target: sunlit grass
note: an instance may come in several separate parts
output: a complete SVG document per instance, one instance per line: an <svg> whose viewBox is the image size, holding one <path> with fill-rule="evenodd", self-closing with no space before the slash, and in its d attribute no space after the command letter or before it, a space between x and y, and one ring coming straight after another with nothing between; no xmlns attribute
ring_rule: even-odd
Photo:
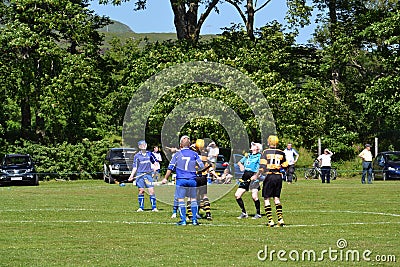
<svg viewBox="0 0 400 267"><path fill-rule="evenodd" d="M317 180L301 180L291 185L284 184L282 200L285 219L287 226L283 228L266 228L264 218L257 220L248 219L242 220L235 219L241 213L233 196L235 188L223 190L226 196L212 203L213 222L201 220L202 225L195 227L191 225L180 227L175 225L176 220L170 219L171 207L159 200L159 213L149 212L137 213L137 191L131 184L124 187L106 184L101 181L42 182L39 187L0 187L0 220L2 228L0 235L0 266L267 266L284 266L288 264L300 266L345 266L349 265L368 266L385 265L374 260L376 255L393 255L400 259L400 214L399 210L400 194L400 181L378 181L371 185L362 185L358 179L340 179L330 184L322 184ZM355 250L360 251L371 250L374 261L345 262L337 260L333 261L327 256L321 261L292 261L286 253L287 263L279 260L276 253L264 261L258 260L257 253L267 246L269 251L274 250L296 251L313 250L319 255L323 250L335 249L340 251L336 244L339 239L347 240L347 247L341 251ZM254 215L254 205L249 195L245 194L244 200L249 214ZM156 191L161 195L168 187L156 187ZM386 266L396 266L392 261ZM150 201L146 198L146 210Z"/></svg>

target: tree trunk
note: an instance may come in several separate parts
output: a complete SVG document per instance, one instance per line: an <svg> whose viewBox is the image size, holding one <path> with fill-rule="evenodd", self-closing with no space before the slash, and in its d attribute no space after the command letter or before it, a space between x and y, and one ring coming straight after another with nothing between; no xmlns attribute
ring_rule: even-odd
<svg viewBox="0 0 400 267"><path fill-rule="evenodd" d="M185 3L181 1L177 0L170 0L171 5L174 15L174 24L176 29L177 35L178 40L182 40L187 39L186 22L185 23L186 15L186 10Z"/></svg>
<svg viewBox="0 0 400 267"><path fill-rule="evenodd" d="M252 40L255 40L254 33L254 13L255 13L253 4L253 0L247 0L247 14L246 29L248 37Z"/></svg>
<svg viewBox="0 0 400 267"><path fill-rule="evenodd" d="M21 137L24 138L29 138L29 137L31 130L31 108L28 95L26 96L21 99Z"/></svg>
<svg viewBox="0 0 400 267"><path fill-rule="evenodd" d="M186 5L185 1L179 0L170 0L171 5L174 15L174 22L177 34L178 40L188 40L194 43L198 41L200 35L200 31L203 24L205 20L208 16L212 10L217 4L220 0L213 0L206 6L206 10L201 15L199 19L198 18L199 0L193 0L189 1L188 5L188 9L186 11Z"/></svg>

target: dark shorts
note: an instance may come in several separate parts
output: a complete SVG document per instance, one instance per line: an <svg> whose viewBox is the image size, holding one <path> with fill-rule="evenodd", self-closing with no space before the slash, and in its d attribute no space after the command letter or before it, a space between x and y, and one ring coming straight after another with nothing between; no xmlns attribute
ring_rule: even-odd
<svg viewBox="0 0 400 267"><path fill-rule="evenodd" d="M255 174L255 172L245 171L242 176L241 179L243 181L240 181L239 186L239 188L246 189L244 190L249 191L251 182L250 178ZM258 187L252 188L250 189L256 189L260 190L259 184Z"/></svg>
<svg viewBox="0 0 400 267"><path fill-rule="evenodd" d="M282 176L279 174L268 174L265 179L263 183L263 185L262 196L265 198L277 197L279 198L281 193L282 185Z"/></svg>
<svg viewBox="0 0 400 267"><path fill-rule="evenodd" d="M201 175L203 176L199 176L196 178L197 190L197 194L207 194L207 176L205 175Z"/></svg>

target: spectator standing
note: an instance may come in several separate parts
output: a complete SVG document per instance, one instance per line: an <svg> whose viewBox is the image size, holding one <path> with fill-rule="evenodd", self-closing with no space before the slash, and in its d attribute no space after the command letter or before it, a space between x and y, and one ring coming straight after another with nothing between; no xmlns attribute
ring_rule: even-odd
<svg viewBox="0 0 400 267"><path fill-rule="evenodd" d="M154 146L153 148L153 152L152 152L154 156L157 160L159 164L158 165L158 169L155 165L154 167L153 180L157 182L160 176L160 172L161 168L162 157L158 146Z"/></svg>
<svg viewBox="0 0 400 267"><path fill-rule="evenodd" d="M366 184L365 177L368 176L368 184L372 184L372 161L373 157L371 151L370 152L371 146L370 144L366 144L365 147L365 149L358 155L362 160L362 178L361 180L362 184Z"/></svg>
<svg viewBox="0 0 400 267"><path fill-rule="evenodd" d="M295 171L295 164L297 161L299 157L299 153L293 148L291 143L289 143L288 142L287 147L284 151L286 159L288 163L287 172L286 170L287 176L287 180L288 184L291 184L293 179L293 174Z"/></svg>
<svg viewBox="0 0 400 267"><path fill-rule="evenodd" d="M207 147L207 151L208 161L211 162L213 169L217 168L216 167L216 164L217 158L219 154L219 149L215 142L213 140Z"/></svg>
<svg viewBox="0 0 400 267"><path fill-rule="evenodd" d="M330 183L330 179L331 163L331 158L333 154L330 150L326 148L324 151L324 153L322 154L317 158L320 164L321 168L321 177L322 183L325 183L325 179L327 184L328 183Z"/></svg>

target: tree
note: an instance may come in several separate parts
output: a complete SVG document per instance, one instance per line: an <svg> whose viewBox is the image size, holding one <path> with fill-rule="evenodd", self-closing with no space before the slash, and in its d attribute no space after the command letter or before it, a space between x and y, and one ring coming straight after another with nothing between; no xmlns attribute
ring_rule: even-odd
<svg viewBox="0 0 400 267"><path fill-rule="evenodd" d="M174 23L176 30L178 40L187 40L194 43L197 43L199 39L201 27L213 9L218 13L217 5L220 0L170 0L171 7L173 11L174 15ZM135 0L135 10L142 10L146 8L147 0ZM112 3L114 5L119 5L123 2L127 2L131 0L120 1L122 0L99 0L99 3L102 4ZM205 11L199 15L199 8L203 4Z"/></svg>
<svg viewBox="0 0 400 267"><path fill-rule="evenodd" d="M0 27L0 61L3 65L1 69L0 77L3 77L5 86L2 88L5 92L20 108L20 133L24 138L37 137L44 138L46 134L45 105L50 102L42 102L41 98L48 93L43 90L62 72L64 61L70 55L97 58L102 38L96 30L110 22L108 19L96 16L86 8L89 0L78 0L70 1L64 0L44 1L29 1L17 0L15 1L2 1L0 8L0 16L4 27Z"/></svg>

